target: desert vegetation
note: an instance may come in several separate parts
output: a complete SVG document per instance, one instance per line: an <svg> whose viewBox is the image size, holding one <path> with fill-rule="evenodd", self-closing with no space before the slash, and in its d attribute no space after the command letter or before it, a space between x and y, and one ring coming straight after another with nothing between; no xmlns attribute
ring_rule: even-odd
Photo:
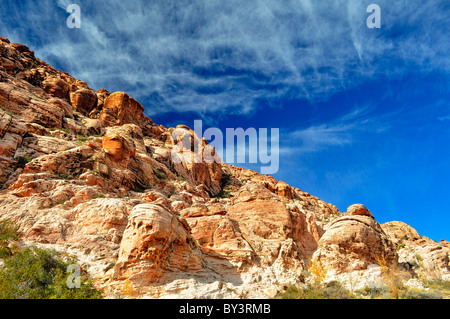
<svg viewBox="0 0 450 319"><path fill-rule="evenodd" d="M304 283L301 285L293 285L289 286L281 293L276 296L280 299L450 299L450 281L442 279L440 276L431 277L415 278L416 282L416 287L412 287L406 283L412 278L411 272L396 268L388 268L385 256L381 256L378 260L378 265L380 269L380 279L376 285L373 284L367 285L363 288L352 290L347 288L340 282L336 280L326 280L327 275L327 271L321 263L316 261L311 262L305 274Z"/></svg>
<svg viewBox="0 0 450 319"><path fill-rule="evenodd" d="M81 274L80 287L69 288L70 275L67 271L69 266L77 261L69 256L65 256L53 250L48 250L36 247L22 247L18 241L20 238L17 227L11 222L6 220L0 220L0 299L100 299L102 295L101 291L95 288L92 281L85 274Z"/></svg>

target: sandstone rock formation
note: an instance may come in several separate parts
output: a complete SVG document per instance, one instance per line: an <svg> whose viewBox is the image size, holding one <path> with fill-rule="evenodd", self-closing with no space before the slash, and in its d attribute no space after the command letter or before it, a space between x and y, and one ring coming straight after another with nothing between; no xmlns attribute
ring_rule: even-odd
<svg viewBox="0 0 450 319"><path fill-rule="evenodd" d="M113 126L127 124L135 124L144 129L148 129L152 122L149 118L144 115L144 107L137 101L124 92L115 92L107 97L100 112L99 119L104 122L105 126Z"/></svg>
<svg viewBox="0 0 450 319"><path fill-rule="evenodd" d="M42 83L42 89L49 94L55 97L63 99L68 99L69 97L69 84L62 79L58 77L47 77Z"/></svg>
<svg viewBox="0 0 450 319"><path fill-rule="evenodd" d="M95 92L91 89L82 88L70 93L70 101L75 110L79 112L84 114L89 115L92 110L97 106L97 96Z"/></svg>
<svg viewBox="0 0 450 319"><path fill-rule="evenodd" d="M323 264L327 268L344 272L366 269L370 264L379 264L379 259L384 258L390 267L396 267L398 263L398 258L395 247L371 213L367 208L360 204L356 204L349 207L343 217L333 221L319 241L319 246L312 259L317 260Z"/></svg>
<svg viewBox="0 0 450 319"><path fill-rule="evenodd" d="M123 234L117 263L114 269L114 279L127 279L138 282L142 285L150 285L159 278L164 276L165 272L194 272L202 269L202 254L200 248L190 233L190 229L184 220L172 212L159 205L149 203L135 206L130 214L128 224Z"/></svg>
<svg viewBox="0 0 450 319"><path fill-rule="evenodd" d="M378 257L385 256L390 265L414 268L414 263L423 265L422 270L444 274L448 272L448 242L437 243L419 235L409 226L399 223L378 224L372 214L362 205L351 205L344 215L334 206L272 177L261 175L254 171L222 163L211 146L186 125L169 128L156 124L144 114L144 106L124 92L94 91L88 84L50 66L37 58L29 48L0 37L0 216L18 224L25 245L39 245L63 251L76 256L82 265L105 291L106 297L123 296L123 284L132 285L132 298L152 297L263 298L272 297L286 286L302 282L303 274L311 260L319 260L331 270L338 272L366 269L377 262Z"/></svg>
<svg viewBox="0 0 450 319"><path fill-rule="evenodd" d="M450 278L450 248L447 241L436 242L424 236L420 236L414 228L402 222L394 221L381 225L383 229L397 248L400 264L407 269L413 268L425 275L443 276L445 278Z"/></svg>

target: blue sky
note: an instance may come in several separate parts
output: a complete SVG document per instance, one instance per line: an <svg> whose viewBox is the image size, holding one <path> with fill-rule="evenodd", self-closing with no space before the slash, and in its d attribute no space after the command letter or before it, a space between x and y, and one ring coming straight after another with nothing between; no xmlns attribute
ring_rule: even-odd
<svg viewBox="0 0 450 319"><path fill-rule="evenodd" d="M94 89L105 88L111 91L125 91L142 102L149 117L168 127L182 123L192 127L195 119L203 119L203 128L279 128L280 146L280 168L275 177L334 204L343 212L352 203L364 203L380 222L400 220L412 225L419 233L435 240L450 239L450 129L450 33L450 3L444 0L428 1L387 0L321 1L304 0L286 1L119 1L4 1L0 2L0 34L30 47L38 57L88 83ZM366 27L367 7L372 2L381 7L381 29L370 29ZM68 29L66 7L71 3L79 4L81 9L81 29ZM256 170L257 165L239 164Z"/></svg>

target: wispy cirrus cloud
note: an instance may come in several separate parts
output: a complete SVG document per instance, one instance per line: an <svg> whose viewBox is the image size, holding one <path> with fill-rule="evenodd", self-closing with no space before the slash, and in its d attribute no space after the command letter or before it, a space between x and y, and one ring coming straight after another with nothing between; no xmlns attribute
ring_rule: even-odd
<svg viewBox="0 0 450 319"><path fill-rule="evenodd" d="M390 124L386 119L393 116L396 112L393 112L381 115L373 115L374 107L371 105L359 106L352 109L348 112L326 123L320 123L316 124L289 132L283 132L282 140L286 141L281 148L281 153L299 155L309 153L314 153L339 147L345 147L361 141L367 135L375 135L386 131L390 129Z"/></svg>
<svg viewBox="0 0 450 319"><path fill-rule="evenodd" d="M352 143L353 139L351 132L355 129L355 124L322 124L320 125L312 126L305 129L296 131L290 134L291 140L297 140L300 145L296 150L297 153L303 153L314 152L330 148L330 147L347 145Z"/></svg>
<svg viewBox="0 0 450 319"><path fill-rule="evenodd" d="M444 121L450 120L450 115L446 115L448 116L444 116L437 118L439 119L437 120Z"/></svg>
<svg viewBox="0 0 450 319"><path fill-rule="evenodd" d="M201 114L216 113L247 113L255 110L260 102L275 103L284 98L325 99L330 95L373 77L403 74L405 65L426 70L437 69L450 71L448 31L448 5L445 0L422 3L381 0L377 2L382 9L382 30L369 29L365 26L367 1L317 1L303 0L282 1L174 1L78 1L82 11L82 29L68 29L65 24L67 0L37 2L29 1L16 2L5 1L0 4L2 18L0 24L2 34L23 42L33 39L37 56L51 63L59 65L72 74L87 81L93 87L127 91L146 105L148 114L172 111L180 112L193 111ZM325 134L336 133L331 129L318 126L316 130Z"/></svg>

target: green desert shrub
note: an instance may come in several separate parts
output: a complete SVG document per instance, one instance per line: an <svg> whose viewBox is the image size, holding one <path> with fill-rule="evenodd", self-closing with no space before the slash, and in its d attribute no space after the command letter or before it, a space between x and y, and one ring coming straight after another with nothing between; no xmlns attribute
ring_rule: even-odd
<svg viewBox="0 0 450 319"><path fill-rule="evenodd" d="M409 289L405 292L400 295L400 299L442 299L442 297L440 291L438 290L425 291L420 289L412 288L414 289Z"/></svg>
<svg viewBox="0 0 450 319"><path fill-rule="evenodd" d="M68 180L72 180L74 177L71 175L63 173L59 173L58 176L63 179Z"/></svg>
<svg viewBox="0 0 450 319"><path fill-rule="evenodd" d="M330 282L322 285L305 284L301 287L295 286L289 286L286 291L279 295L278 297L282 299L352 299L356 298L351 292L342 286L339 282L335 281Z"/></svg>
<svg viewBox="0 0 450 319"><path fill-rule="evenodd" d="M388 287L382 286L366 286L366 287L359 289L355 291L355 294L364 298L373 299L388 299L390 295Z"/></svg>
<svg viewBox="0 0 450 319"><path fill-rule="evenodd" d="M17 165L16 163L17 168L24 168L27 163L31 162L31 156L27 154L28 155L26 155L22 157L17 158Z"/></svg>
<svg viewBox="0 0 450 319"><path fill-rule="evenodd" d="M215 198L229 198L230 196L229 192L226 190L222 189L216 194L214 194L210 197Z"/></svg>
<svg viewBox="0 0 450 319"><path fill-rule="evenodd" d="M220 186L221 190L217 193L212 195L211 197L214 198L228 198L230 197L230 193L229 189L227 189L231 182L232 176L232 174L230 173L223 173L221 178L220 181Z"/></svg>
<svg viewBox="0 0 450 319"><path fill-rule="evenodd" d="M220 186L222 189L229 185L231 181L232 175L231 173L223 173L220 180Z"/></svg>
<svg viewBox="0 0 450 319"><path fill-rule="evenodd" d="M87 138L84 134L79 134L77 137L77 141L81 143L83 143L87 141L88 140L88 136Z"/></svg>
<svg viewBox="0 0 450 319"><path fill-rule="evenodd" d="M153 169L153 171L155 175L158 179L163 180L167 179L167 177L165 173L164 172L157 169Z"/></svg>
<svg viewBox="0 0 450 319"><path fill-rule="evenodd" d="M4 264L0 271L0 299L100 299L102 295L101 291L97 290L90 279L85 276L81 275L79 288L76 287L70 288L68 283L72 279L68 277L74 275L66 270L73 261L65 261L58 252L51 250L47 250L34 247L25 249L4 260Z"/></svg>
<svg viewBox="0 0 450 319"><path fill-rule="evenodd" d="M439 291L441 297L445 299L450 299L450 281L448 280L443 280L439 275L438 277L426 279L427 280L423 280L424 286L432 291Z"/></svg>
<svg viewBox="0 0 450 319"><path fill-rule="evenodd" d="M25 249L11 246L12 242L20 240L18 228L13 222L4 219L0 221L0 258L2 261L2 266L0 266L0 299L98 299L102 297L102 292L94 287L93 283L80 269L79 276L79 281L75 278L76 274L70 270L69 266L77 263L74 258L67 258L54 250L48 250L35 247L29 247ZM76 285L70 285L75 282Z"/></svg>

